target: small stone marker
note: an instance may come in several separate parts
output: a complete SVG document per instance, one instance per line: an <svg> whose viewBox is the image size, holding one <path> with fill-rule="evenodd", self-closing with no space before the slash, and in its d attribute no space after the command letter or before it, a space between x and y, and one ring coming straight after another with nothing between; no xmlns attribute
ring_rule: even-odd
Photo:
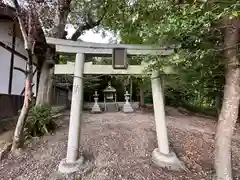
<svg viewBox="0 0 240 180"><path fill-rule="evenodd" d="M130 95L127 90L124 96L125 96L126 103L125 101L125 104L123 106L123 112L128 113L134 112L133 111L133 109L130 103L129 104Z"/></svg>
<svg viewBox="0 0 240 180"><path fill-rule="evenodd" d="M94 98L94 104L91 111L93 113L101 113L102 112L98 103L98 94L96 90L94 96L93 94Z"/></svg>

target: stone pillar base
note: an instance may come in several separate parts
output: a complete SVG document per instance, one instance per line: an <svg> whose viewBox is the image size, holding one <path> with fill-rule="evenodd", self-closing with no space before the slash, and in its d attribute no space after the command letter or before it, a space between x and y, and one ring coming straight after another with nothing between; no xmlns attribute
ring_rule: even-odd
<svg viewBox="0 0 240 180"><path fill-rule="evenodd" d="M91 111L93 113L101 113L102 112L98 104L94 104Z"/></svg>
<svg viewBox="0 0 240 180"><path fill-rule="evenodd" d="M155 164L160 167L164 167L170 169L168 170L173 170L177 171L184 170L186 169L184 164L178 159L174 152L170 152L169 154L164 154L159 152L158 148L156 148L152 153L152 159Z"/></svg>
<svg viewBox="0 0 240 180"><path fill-rule="evenodd" d="M80 157L76 162L72 163L68 163L67 164L66 159L63 159L60 163L58 169L59 172L64 173L72 173L80 170L83 166L84 158L82 157Z"/></svg>
<svg viewBox="0 0 240 180"><path fill-rule="evenodd" d="M126 113L130 113L134 111L130 103L125 103L123 106L123 112Z"/></svg>

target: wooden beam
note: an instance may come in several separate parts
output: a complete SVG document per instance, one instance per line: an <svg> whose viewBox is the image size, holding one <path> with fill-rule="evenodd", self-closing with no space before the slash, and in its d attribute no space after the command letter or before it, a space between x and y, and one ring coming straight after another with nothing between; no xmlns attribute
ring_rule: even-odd
<svg viewBox="0 0 240 180"><path fill-rule="evenodd" d="M145 55L149 54L154 55L168 55L173 53L175 49L171 48L160 47L156 45L141 45L121 44L112 44L94 43L90 43L78 41L65 40L61 39L51 38L46 38L48 44L54 45L56 46L56 50L57 52L68 53L81 53L99 55L106 54L112 54L112 49L115 48L126 48L127 50L127 54L132 55Z"/></svg>

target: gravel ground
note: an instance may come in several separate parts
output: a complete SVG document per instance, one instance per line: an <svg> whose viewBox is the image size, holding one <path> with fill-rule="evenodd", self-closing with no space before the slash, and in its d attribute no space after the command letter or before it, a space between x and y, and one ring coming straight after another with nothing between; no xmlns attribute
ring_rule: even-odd
<svg viewBox="0 0 240 180"><path fill-rule="evenodd" d="M171 147L181 160L187 165L188 172L173 172L166 169L156 167L151 161L151 153L153 149L157 147L156 140L154 118L152 113L144 113L140 112L132 114L114 113L94 114L84 113L82 127L81 146L80 150L87 160L82 171L69 175L63 175L57 172L57 167L59 163L66 155L69 113L68 111L58 121L61 126L55 134L33 139L28 146L19 157L11 155L0 163L0 180L62 180L66 179L71 180L79 179L84 180L188 180L209 180L213 167L213 148L214 132L216 124L212 119L201 117L184 115L177 112L170 108L167 114L169 138ZM239 143L237 136L240 133L237 129L233 144L234 167L236 180L240 175L240 168L237 162L240 162Z"/></svg>

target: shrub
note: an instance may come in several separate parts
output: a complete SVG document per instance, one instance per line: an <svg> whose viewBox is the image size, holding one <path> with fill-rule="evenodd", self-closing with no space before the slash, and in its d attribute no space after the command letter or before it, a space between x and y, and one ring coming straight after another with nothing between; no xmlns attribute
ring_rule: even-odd
<svg viewBox="0 0 240 180"><path fill-rule="evenodd" d="M50 106L44 105L37 105L30 107L30 108L27 120L26 121L26 135L29 136L35 137L36 136L41 136L49 133L56 129L57 125L54 121L53 118L53 114Z"/></svg>

